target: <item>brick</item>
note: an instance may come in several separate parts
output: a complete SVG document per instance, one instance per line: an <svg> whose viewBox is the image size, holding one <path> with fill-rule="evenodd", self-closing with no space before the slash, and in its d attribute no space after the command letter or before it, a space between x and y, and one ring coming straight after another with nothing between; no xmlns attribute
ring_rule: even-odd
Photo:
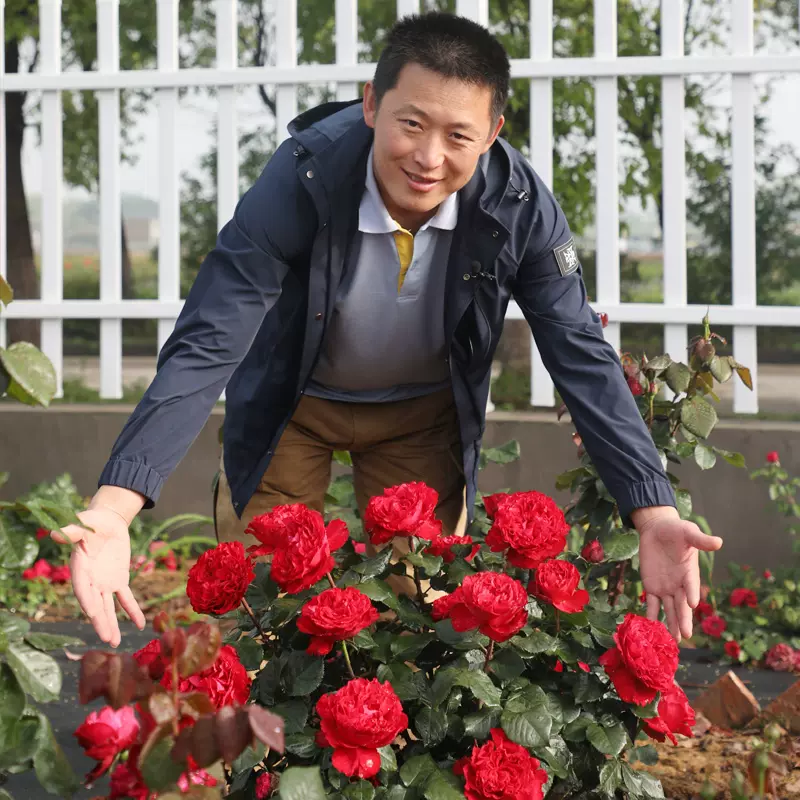
<svg viewBox="0 0 800 800"><path fill-rule="evenodd" d="M789 732L796 735L800 734L800 681L797 681L789 688L768 705L761 716L762 721L776 721Z"/></svg>
<svg viewBox="0 0 800 800"><path fill-rule="evenodd" d="M701 712L714 726L729 729L742 727L754 719L760 712L760 705L753 695L736 675L732 671L728 671L706 690L693 704L694 709Z"/></svg>
<svg viewBox="0 0 800 800"><path fill-rule="evenodd" d="M707 719L703 713L696 709L695 709L695 723L692 727L692 732L695 737L700 737L707 733L713 726L711 722Z"/></svg>

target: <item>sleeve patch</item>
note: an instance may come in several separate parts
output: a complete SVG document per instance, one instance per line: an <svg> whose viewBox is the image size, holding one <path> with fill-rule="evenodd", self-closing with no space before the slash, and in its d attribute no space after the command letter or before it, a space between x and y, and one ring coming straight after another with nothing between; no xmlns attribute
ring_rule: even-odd
<svg viewBox="0 0 800 800"><path fill-rule="evenodd" d="M566 276L576 271L580 265L573 238L570 238L567 242L557 247L553 251L560 271L562 276Z"/></svg>

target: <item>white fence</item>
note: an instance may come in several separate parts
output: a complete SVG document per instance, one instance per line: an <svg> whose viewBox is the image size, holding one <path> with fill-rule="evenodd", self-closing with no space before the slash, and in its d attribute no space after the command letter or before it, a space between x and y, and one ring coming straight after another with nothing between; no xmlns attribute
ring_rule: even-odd
<svg viewBox="0 0 800 800"><path fill-rule="evenodd" d="M119 71L119 0L97 0L98 70L94 72L61 72L61 0L39 0L41 63L37 73L6 75L0 48L0 166L5 164L5 93L20 91L42 92L42 195L41 300L18 300L7 309L6 317L42 319L42 348L55 365L61 380L63 360L62 320L77 318L101 320L100 372L102 398L119 398L122 392L122 319L158 318L159 348L169 334L181 307L179 287L180 246L177 120L179 87L218 87L218 225L228 220L238 198L236 86L277 84L277 129L282 133L296 112L297 85L336 81L338 99L356 98L357 82L371 79L375 65L358 63L357 0L335 0L336 65L297 65L297 0L277 0L276 67L238 68L236 0L216 0L217 67L213 69L178 69L178 0L158 0L158 70ZM530 0L530 58L512 60L512 76L531 80L531 162L547 184L552 186L552 80L561 77L587 77L595 80L597 176L596 185L597 308L611 317L605 336L618 347L621 323L663 323L665 350L678 357L687 347L687 324L698 324L708 307L687 304L684 75L732 74L733 303L709 308L715 325L734 325L734 357L751 368L757 390L757 328L764 325L800 327L800 308L756 305L754 94L753 76L760 73L800 73L800 55L754 55L754 0L731 0L732 44L730 55L684 57L684 0L661 0L661 56L617 58L617 0L595 0L594 56L590 58L553 58L553 0ZM663 80L664 303L620 303L617 75L656 75ZM159 122L159 272L157 300L121 300L119 90L134 88L156 88ZM100 184L100 300L63 300L62 159L62 90L94 90L99 98ZM553 386L532 343L532 403L537 406L554 405ZM457 12L488 25L488 0L457 0ZM6 198L4 178L0 178L0 274L6 275ZM736 383L733 409L747 414L758 411L758 396ZM419 0L397 0L398 17L419 11ZM0 41L4 40L4 0L0 0ZM520 310L512 304L508 317L521 318ZM0 321L0 346L5 342L5 324Z"/></svg>

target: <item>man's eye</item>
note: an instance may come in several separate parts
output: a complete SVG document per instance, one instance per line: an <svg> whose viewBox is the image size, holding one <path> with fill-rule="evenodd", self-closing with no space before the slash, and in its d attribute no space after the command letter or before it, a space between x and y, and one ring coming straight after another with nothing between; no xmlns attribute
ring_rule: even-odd
<svg viewBox="0 0 800 800"><path fill-rule="evenodd" d="M469 138L463 134L456 132L455 132L451 135L459 141L469 141Z"/></svg>
<svg viewBox="0 0 800 800"><path fill-rule="evenodd" d="M419 123L414 120L406 119L401 121L410 127L419 127Z"/></svg>

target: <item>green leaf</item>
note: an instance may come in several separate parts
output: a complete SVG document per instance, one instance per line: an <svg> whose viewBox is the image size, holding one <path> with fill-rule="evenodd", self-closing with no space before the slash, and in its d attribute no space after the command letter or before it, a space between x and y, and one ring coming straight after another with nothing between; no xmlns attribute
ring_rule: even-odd
<svg viewBox="0 0 800 800"><path fill-rule="evenodd" d="M52 657L21 642L13 642L9 645L6 655L7 661L23 689L38 702L48 702L58 699L61 690L62 678L61 672L57 663Z"/></svg>
<svg viewBox="0 0 800 800"><path fill-rule="evenodd" d="M359 780L358 783L351 783L342 791L342 796L348 800L372 800L375 796L375 790L371 783L364 780Z"/></svg>
<svg viewBox="0 0 800 800"><path fill-rule="evenodd" d="M289 656L286 671L286 677L287 695L294 697L301 697L309 695L317 689L322 681L324 673L324 660L320 657L313 656L301 651L292 651Z"/></svg>
<svg viewBox="0 0 800 800"><path fill-rule="evenodd" d="M252 746L248 746L231 764L231 770L235 774L250 770L263 759L263 748L259 748L262 752L257 752Z"/></svg>
<svg viewBox="0 0 800 800"><path fill-rule="evenodd" d="M415 634L405 636L398 636L391 642L391 652L399 661L415 661L428 644L436 639L436 634L431 632Z"/></svg>
<svg viewBox="0 0 800 800"><path fill-rule="evenodd" d="M416 567L423 570L428 577L433 577L439 574L442 568L443 562L443 558L440 556L425 555L420 553L409 552L403 559Z"/></svg>
<svg viewBox="0 0 800 800"><path fill-rule="evenodd" d="M584 467L577 467L564 472L558 475L556 479L556 489L561 490L565 490L570 489L575 481L590 474L588 470Z"/></svg>
<svg viewBox="0 0 800 800"><path fill-rule="evenodd" d="M291 767L281 774L279 786L279 797L283 800L324 800L327 796L323 785L319 767Z"/></svg>
<svg viewBox="0 0 800 800"><path fill-rule="evenodd" d="M448 721L445 711L441 709L424 707L416 716L414 723L414 728L421 738L425 747L432 747L440 743L446 737Z"/></svg>
<svg viewBox="0 0 800 800"><path fill-rule="evenodd" d="M510 648L504 648L498 652L496 651L492 660L489 665L489 669L503 684L518 677L525 671L525 663L518 653Z"/></svg>
<svg viewBox="0 0 800 800"><path fill-rule="evenodd" d="M470 739L482 740L488 738L491 729L499 725L502 709L498 707L484 707L478 711L468 714L464 717L465 735Z"/></svg>
<svg viewBox="0 0 800 800"><path fill-rule="evenodd" d="M13 523L10 519L10 515L0 515L0 569L10 571L17 571L26 569L36 560L39 550L39 546L34 536L21 525Z"/></svg>
<svg viewBox="0 0 800 800"><path fill-rule="evenodd" d="M173 760L171 756L171 750L175 743L172 736L166 736L158 741L148 752L143 764L140 764L141 773L148 788L158 792L171 786L177 781L184 769L184 765Z"/></svg>
<svg viewBox="0 0 800 800"><path fill-rule="evenodd" d="M712 468L716 463L716 454L712 448L698 443L695 449L694 454L695 461L700 468L704 470Z"/></svg>
<svg viewBox="0 0 800 800"><path fill-rule="evenodd" d="M352 566L351 569L365 578L373 578L382 574L386 569L390 561L393 554L393 546L388 546L376 555Z"/></svg>
<svg viewBox="0 0 800 800"><path fill-rule="evenodd" d="M669 368L674 363L669 355L665 354L655 357L645 363L643 369L660 373Z"/></svg>
<svg viewBox="0 0 800 800"><path fill-rule="evenodd" d="M617 789L622 786L622 765L619 760L615 759L606 762L600 773L599 785L601 790L610 797L614 797Z"/></svg>
<svg viewBox="0 0 800 800"><path fill-rule="evenodd" d="M18 720L21 716L26 704L25 694L17 679L7 664L0 663L0 724Z"/></svg>
<svg viewBox="0 0 800 800"><path fill-rule="evenodd" d="M286 735L302 732L306 725L308 717L309 711L305 702L301 700L291 700L277 704L268 710L282 717L284 721L284 731Z"/></svg>
<svg viewBox="0 0 800 800"><path fill-rule="evenodd" d="M629 755L631 762L639 761L648 766L653 766L658 763L659 759L658 752L654 746L648 744L632 748Z"/></svg>
<svg viewBox="0 0 800 800"><path fill-rule="evenodd" d="M35 772L39 782L48 792L62 797L70 796L79 790L81 783L56 740L50 722L44 714L37 712L39 723L37 738L37 749L33 759Z"/></svg>
<svg viewBox="0 0 800 800"><path fill-rule="evenodd" d="M400 663L391 663L378 666L377 675L378 680L382 682L388 681L401 701L407 701L419 699L419 687L414 678L414 673L407 665Z"/></svg>
<svg viewBox="0 0 800 800"><path fill-rule="evenodd" d="M723 458L726 462L735 467L740 468L745 468L746 464L745 457L741 453L729 451L718 448L714 448L715 452Z"/></svg>
<svg viewBox="0 0 800 800"><path fill-rule="evenodd" d="M269 566L262 562L255 564L255 577L248 587L245 598L257 616L262 613L264 609L268 608L271 604L278 596L279 590L277 585L271 580L270 575Z"/></svg>
<svg viewBox="0 0 800 800"><path fill-rule="evenodd" d="M344 466L352 467L353 465L352 459L349 451L333 451L333 461L338 464Z"/></svg>
<svg viewBox="0 0 800 800"><path fill-rule="evenodd" d="M677 362L673 362L667 369L664 376L668 386L676 394L681 394L687 390L691 381L691 372L687 365Z"/></svg>
<svg viewBox="0 0 800 800"><path fill-rule="evenodd" d="M495 686L490 677L484 672L465 669L461 669L456 671L454 678L454 685L461 686L470 690L475 698L489 706L496 706L500 705L501 697L501 690Z"/></svg>
<svg viewBox="0 0 800 800"><path fill-rule="evenodd" d="M353 505L355 498L353 479L351 475L344 475L336 478L330 483L326 494L325 502L336 506L347 507Z"/></svg>
<svg viewBox="0 0 800 800"><path fill-rule="evenodd" d="M377 749L381 757L381 769L387 772L392 772L397 771L398 767L394 751L391 745L387 745Z"/></svg>
<svg viewBox="0 0 800 800"><path fill-rule="evenodd" d="M12 302L14 294L12 287L8 283L2 275L0 275L0 304L8 305Z"/></svg>
<svg viewBox="0 0 800 800"><path fill-rule="evenodd" d="M562 779L567 779L572 761L572 755L566 743L562 737L558 736L553 736L547 745L536 750L535 755L547 763L549 768L548 772Z"/></svg>
<svg viewBox="0 0 800 800"><path fill-rule="evenodd" d="M622 723L607 727L602 727L594 722L587 728L586 735L591 744L599 751L607 755L617 756L624 749L627 737Z"/></svg>
<svg viewBox="0 0 800 800"><path fill-rule="evenodd" d="M541 631L534 631L526 636L515 636L510 641L511 645L518 649L524 655L534 655L542 653L551 653L555 651L558 643L557 639Z"/></svg>
<svg viewBox="0 0 800 800"><path fill-rule="evenodd" d="M268 708L272 707L276 701L276 697L280 688L281 677L286 666L285 659L279 655L274 655L260 671L257 676L258 688L258 696L262 704Z"/></svg>
<svg viewBox="0 0 800 800"><path fill-rule="evenodd" d="M720 383L725 383L732 377L733 369L731 362L731 357L727 356L721 357L716 355L710 360L709 369L714 378Z"/></svg>
<svg viewBox="0 0 800 800"><path fill-rule="evenodd" d="M33 647L40 650L55 650L71 646L84 646L85 642L77 637L41 632L32 632L25 635L25 641Z"/></svg>
<svg viewBox="0 0 800 800"><path fill-rule="evenodd" d="M40 722L37 712L25 711L20 719L16 720L0 717L0 770L9 771L14 767L25 765L30 765L37 751Z"/></svg>
<svg viewBox="0 0 800 800"><path fill-rule="evenodd" d="M618 532L607 538L603 544L606 561L624 561L633 557L639 551L639 536L636 532L630 533Z"/></svg>
<svg viewBox="0 0 800 800"><path fill-rule="evenodd" d="M414 756L404 763L399 772L403 784L408 787L420 787L424 785L430 776L438 768L429 753L418 756Z"/></svg>
<svg viewBox="0 0 800 800"><path fill-rule="evenodd" d="M479 458L479 469L484 468L489 463L506 464L520 459L520 446L517 440L512 440L499 447L482 449Z"/></svg>
<svg viewBox="0 0 800 800"><path fill-rule="evenodd" d="M320 749L316 743L314 733L304 732L302 733L296 733L287 735L285 739L285 745L287 752L291 753L299 758L308 759L313 758Z"/></svg>
<svg viewBox="0 0 800 800"><path fill-rule="evenodd" d="M539 686L529 685L521 693L508 700L501 716L501 727L512 740L528 748L542 747L549 742L553 723L546 694Z"/></svg>
<svg viewBox="0 0 800 800"><path fill-rule="evenodd" d="M718 420L716 410L709 402L699 395L685 399L681 405L681 422L686 429L696 436L707 439Z"/></svg>
<svg viewBox="0 0 800 800"><path fill-rule="evenodd" d="M379 602L396 611L399 606L398 600L396 595L389 585L385 581L378 579L371 579L357 585L358 590L375 602Z"/></svg>
<svg viewBox="0 0 800 800"><path fill-rule="evenodd" d="M621 763L622 780L625 787L632 795L650 800L657 800L665 797L660 782L644 772L633 770L626 762Z"/></svg>
<svg viewBox="0 0 800 800"><path fill-rule="evenodd" d="M233 643L240 660L246 670L250 671L259 669L263 659L263 648L261 644L249 636L245 636Z"/></svg>
<svg viewBox="0 0 800 800"><path fill-rule="evenodd" d="M488 638L481 634L477 630L462 632L458 632L453 629L450 619L445 619L434 624L434 628L437 638L442 642L455 649L467 651L480 648L488 645Z"/></svg>
<svg viewBox="0 0 800 800"><path fill-rule="evenodd" d="M457 780L453 774L440 769L437 769L430 777L424 791L424 797L428 800L464 800L464 795L457 786Z"/></svg>
<svg viewBox="0 0 800 800"><path fill-rule="evenodd" d="M677 507L681 519L689 519L692 515L692 501L690 492L685 489L678 489L675 491Z"/></svg>
<svg viewBox="0 0 800 800"><path fill-rule="evenodd" d="M634 715L642 719L651 719L658 716L658 707L661 697L660 693L657 693L654 699L649 703L644 706L632 705L631 710L633 711Z"/></svg>
<svg viewBox="0 0 800 800"><path fill-rule="evenodd" d="M23 404L48 406L57 389L57 379L55 370L49 359L37 348L29 342L15 342L5 350L0 350L0 363L11 379L6 393Z"/></svg>
<svg viewBox="0 0 800 800"><path fill-rule="evenodd" d="M379 646L371 634L368 629L364 629L351 639L354 646L359 650L376 650Z"/></svg>
<svg viewBox="0 0 800 800"><path fill-rule="evenodd" d="M4 634L9 642L20 641L30 628L30 624L24 619L8 612L0 611L0 633Z"/></svg>

